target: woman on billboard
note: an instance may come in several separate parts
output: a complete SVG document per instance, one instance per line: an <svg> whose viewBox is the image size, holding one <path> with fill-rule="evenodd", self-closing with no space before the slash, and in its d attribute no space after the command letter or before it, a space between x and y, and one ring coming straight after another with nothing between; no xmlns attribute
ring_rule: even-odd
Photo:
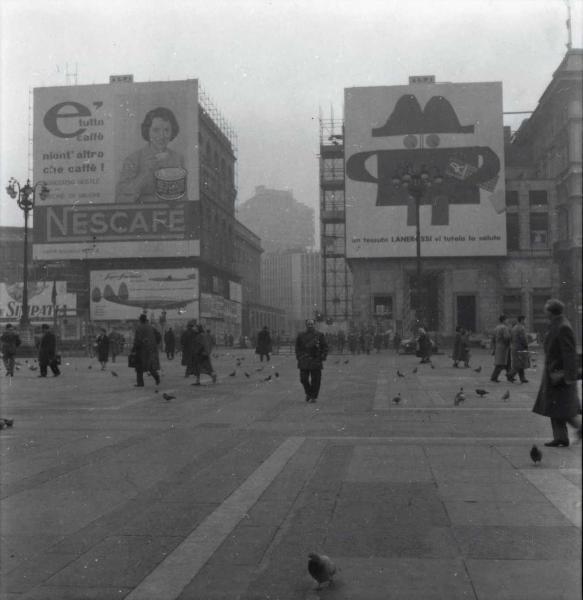
<svg viewBox="0 0 583 600"><path fill-rule="evenodd" d="M122 203L139 203L158 202L162 200L176 200L182 198L186 192L186 173L183 156L167 146L178 134L179 128L175 115L170 109L163 107L157 107L147 113L141 125L141 135L147 141L147 145L127 157L123 164L116 190L116 201Z"/></svg>

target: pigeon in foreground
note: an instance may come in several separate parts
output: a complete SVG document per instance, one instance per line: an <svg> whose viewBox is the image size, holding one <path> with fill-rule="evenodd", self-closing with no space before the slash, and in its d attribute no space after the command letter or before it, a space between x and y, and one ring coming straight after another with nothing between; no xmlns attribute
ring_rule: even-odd
<svg viewBox="0 0 583 600"><path fill-rule="evenodd" d="M412 371L413 374L416 374L418 372L418 368L416 366Z"/></svg>
<svg viewBox="0 0 583 600"><path fill-rule="evenodd" d="M397 370L397 376L402 378L406 376L401 372L399 371L401 370Z"/></svg>
<svg viewBox="0 0 583 600"><path fill-rule="evenodd" d="M268 376L263 380L267 382L270 381L271 381L272 377L270 374L269 376Z"/></svg>
<svg viewBox="0 0 583 600"><path fill-rule="evenodd" d="M246 372L244 372L245 377L248 378L250 377L250 374Z"/></svg>
<svg viewBox="0 0 583 600"><path fill-rule="evenodd" d="M279 372L275 372L275 377L278 378L279 378Z"/></svg>
<svg viewBox="0 0 583 600"><path fill-rule="evenodd" d="M37 367L34 365L30 365L29 368L32 372L33 371L37 370Z"/></svg>
<svg viewBox="0 0 583 600"><path fill-rule="evenodd" d="M463 387L461 387L459 391L456 394L454 400L454 405L457 406L466 399L464 394L463 391Z"/></svg>
<svg viewBox="0 0 583 600"><path fill-rule="evenodd" d="M401 395L399 392L392 400L393 402L394 403L398 405L401 401Z"/></svg>
<svg viewBox="0 0 583 600"><path fill-rule="evenodd" d="M170 401L171 400L176 399L176 396L169 394L165 392L162 395L162 396L166 401Z"/></svg>
<svg viewBox="0 0 583 600"><path fill-rule="evenodd" d="M480 373L482 369L482 366L481 365L479 366L475 369L473 370L477 373Z"/></svg>
<svg viewBox="0 0 583 600"><path fill-rule="evenodd" d="M510 394L509 390L506 390L502 397L503 400L508 400L510 398Z"/></svg>
<svg viewBox="0 0 583 600"><path fill-rule="evenodd" d="M542 461L542 453L538 448L536 445L533 445L530 452L530 456L535 465L535 466Z"/></svg>
<svg viewBox="0 0 583 600"><path fill-rule="evenodd" d="M485 396L486 395L490 393L486 390L480 389L476 389L476 394L477 394L481 397Z"/></svg>
<svg viewBox="0 0 583 600"><path fill-rule="evenodd" d="M327 583L331 584L333 575L336 573L336 567L329 557L325 555L319 555L315 553L309 553L308 570L309 574L317 581L318 585L317 589L321 589L322 584Z"/></svg>
<svg viewBox="0 0 583 600"><path fill-rule="evenodd" d="M234 371L229 374L230 377L234 377L236 375L236 371Z"/></svg>
<svg viewBox="0 0 583 600"><path fill-rule="evenodd" d="M115 371L111 371L112 376L117 377L118 377L118 375Z"/></svg>
<svg viewBox="0 0 583 600"><path fill-rule="evenodd" d="M344 364L348 364L349 363L349 359L346 359L344 362Z"/></svg>

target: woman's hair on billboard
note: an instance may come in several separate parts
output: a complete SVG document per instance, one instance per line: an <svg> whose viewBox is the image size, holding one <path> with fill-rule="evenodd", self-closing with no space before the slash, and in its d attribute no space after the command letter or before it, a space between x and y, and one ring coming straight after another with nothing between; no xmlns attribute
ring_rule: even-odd
<svg viewBox="0 0 583 600"><path fill-rule="evenodd" d="M150 110L146 115L141 125L141 132L143 139L149 142L150 141L149 134L152 123L155 118L159 118L170 123L172 131L171 140L172 140L179 134L179 126L174 114L170 109L163 107L157 107L157 108Z"/></svg>

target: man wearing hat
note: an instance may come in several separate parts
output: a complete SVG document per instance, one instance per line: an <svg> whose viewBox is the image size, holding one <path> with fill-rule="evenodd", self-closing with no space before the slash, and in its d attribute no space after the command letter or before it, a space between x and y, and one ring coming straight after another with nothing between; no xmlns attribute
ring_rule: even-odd
<svg viewBox="0 0 583 600"><path fill-rule="evenodd" d="M321 382L321 373L323 366L323 361L327 359L328 346L324 335L315 329L315 321L312 319L306 319L306 331L299 333L296 339L295 348L295 352L298 368L300 371L300 380L304 388L306 396L305 401L313 403L317 401Z"/></svg>
<svg viewBox="0 0 583 600"><path fill-rule="evenodd" d="M55 377L60 376L56 352L56 338L53 332L51 332L48 324L43 324L41 328L43 334L40 341L39 348L38 358L40 373L39 377L47 377L47 368L49 366Z"/></svg>
<svg viewBox="0 0 583 600"><path fill-rule="evenodd" d="M6 376L14 376L15 359L16 351L21 342L20 338L13 328L12 324L7 324L4 332L0 337L1 348L3 356L3 360L6 370Z"/></svg>

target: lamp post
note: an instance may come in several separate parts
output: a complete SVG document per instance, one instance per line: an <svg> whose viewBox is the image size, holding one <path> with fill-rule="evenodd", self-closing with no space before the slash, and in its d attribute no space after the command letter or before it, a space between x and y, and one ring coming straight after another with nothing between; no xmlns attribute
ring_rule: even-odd
<svg viewBox="0 0 583 600"><path fill-rule="evenodd" d="M420 207L422 199L429 188L434 184L438 184L442 183L443 179L442 175L436 169L432 169L432 173L424 164L420 168L416 168L412 165L406 164L400 171L395 173L392 180L393 186L397 189L404 188L415 201L416 247L416 283L415 287L416 297L416 318L419 325L421 325L425 316L424 305L425 307L425 298L422 287L422 267L421 244L420 217Z"/></svg>
<svg viewBox="0 0 583 600"><path fill-rule="evenodd" d="M26 327L30 325L28 299L28 223L29 213L33 210L37 194L37 192L42 201L47 197L49 190L44 182L39 182L33 186L28 179L23 187L15 178L10 178L6 191L11 198L17 200L18 207L24 212L24 256L22 306L22 312L20 320L20 325Z"/></svg>

